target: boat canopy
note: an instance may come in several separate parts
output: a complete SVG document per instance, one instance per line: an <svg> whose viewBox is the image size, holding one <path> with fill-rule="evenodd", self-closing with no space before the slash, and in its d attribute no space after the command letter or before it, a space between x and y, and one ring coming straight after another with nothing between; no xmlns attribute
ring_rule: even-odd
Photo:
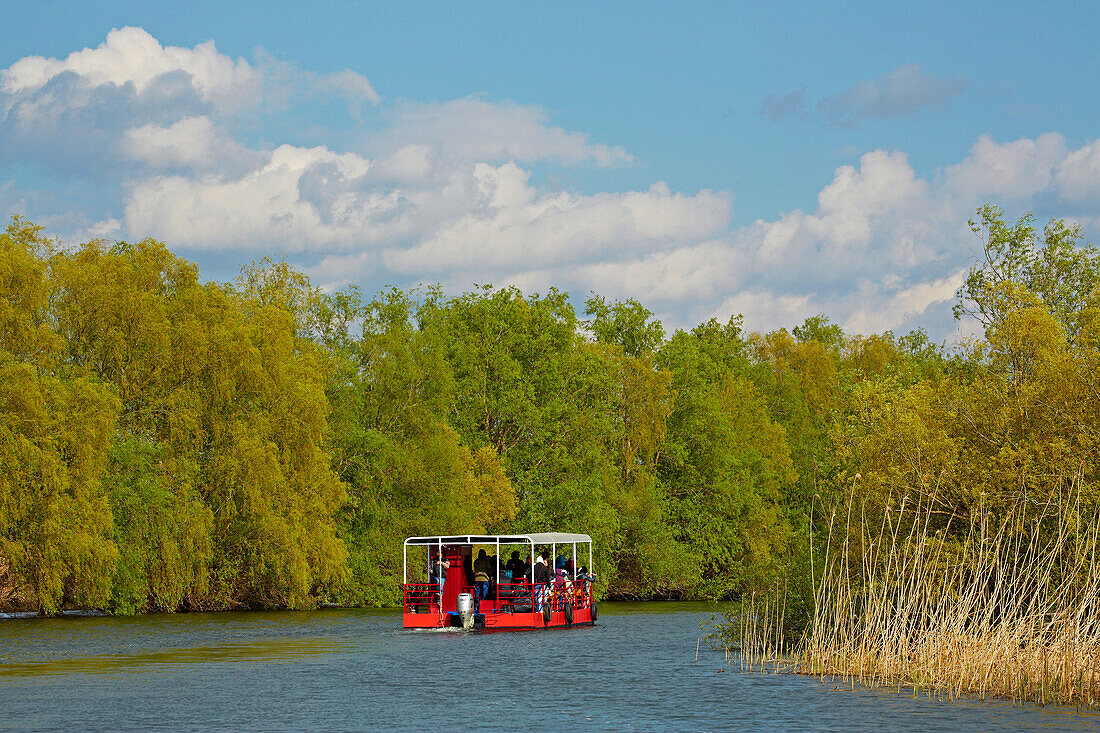
<svg viewBox="0 0 1100 733"><path fill-rule="evenodd" d="M438 536L416 536L406 538L403 544L403 583L408 583L408 547L415 546L435 547L442 551L443 546L468 545L496 545L498 558L501 546L522 544L531 546L532 554L536 545L550 545L555 548L559 545L573 545L573 557L577 556L576 544L588 543L588 568L594 568L591 536L584 534L549 532L505 535L460 535ZM534 578L534 566L530 571L530 579L533 584ZM497 580L499 583L499 566L497 572Z"/></svg>
<svg viewBox="0 0 1100 733"><path fill-rule="evenodd" d="M439 545L520 544L554 544L591 543L591 536L584 534L550 532L507 535L462 535L409 537L405 541L405 545L426 545L435 546Z"/></svg>

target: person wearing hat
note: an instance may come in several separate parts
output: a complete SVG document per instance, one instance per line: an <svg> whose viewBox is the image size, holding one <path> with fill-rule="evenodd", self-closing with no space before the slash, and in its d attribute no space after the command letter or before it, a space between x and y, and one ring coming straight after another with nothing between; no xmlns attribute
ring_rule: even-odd
<svg viewBox="0 0 1100 733"><path fill-rule="evenodd" d="M553 585L555 590L561 591L566 589L566 561L564 557L559 555L555 561L555 567L553 575Z"/></svg>

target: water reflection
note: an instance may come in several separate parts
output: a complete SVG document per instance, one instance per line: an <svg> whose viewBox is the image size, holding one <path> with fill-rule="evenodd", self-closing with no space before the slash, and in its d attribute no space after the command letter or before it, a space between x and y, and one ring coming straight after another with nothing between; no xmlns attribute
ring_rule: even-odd
<svg viewBox="0 0 1100 733"><path fill-rule="evenodd" d="M70 657L46 661L0 663L0 676L36 676L149 672L158 667L177 665L225 663L243 660L258 661L289 661L309 656L329 654L339 650L345 645L334 639L298 638L251 642L229 643L155 651L140 651L82 657Z"/></svg>

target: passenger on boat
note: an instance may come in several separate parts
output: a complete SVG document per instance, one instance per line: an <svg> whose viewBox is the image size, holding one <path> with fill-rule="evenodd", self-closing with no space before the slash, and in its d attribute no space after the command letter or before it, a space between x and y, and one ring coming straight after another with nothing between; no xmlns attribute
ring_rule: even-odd
<svg viewBox="0 0 1100 733"><path fill-rule="evenodd" d="M472 547L464 545L460 548L462 568L463 568L463 578L469 583L473 577L472 563L473 557Z"/></svg>
<svg viewBox="0 0 1100 733"><path fill-rule="evenodd" d="M506 576L510 578L515 582L521 582L525 575L525 563L520 557L519 551L513 551L509 560L506 566Z"/></svg>
<svg viewBox="0 0 1100 733"><path fill-rule="evenodd" d="M473 566L475 591L474 612L476 614L480 613L480 602L488 596L490 582L490 578L494 565L493 559L487 556L485 550L479 550L478 556Z"/></svg>
<svg viewBox="0 0 1100 733"><path fill-rule="evenodd" d="M550 572L544 557L540 556L537 560L534 569L535 595L535 612L541 612L549 590L550 576Z"/></svg>
<svg viewBox="0 0 1100 733"><path fill-rule="evenodd" d="M506 563L500 558L499 571L499 576L503 580L497 585L494 598L510 608L514 607L514 602L519 594L514 584L523 582L522 576L517 576L515 570L517 564L521 566L523 561L517 561L519 556L518 551L513 551L512 556Z"/></svg>
<svg viewBox="0 0 1100 733"><path fill-rule="evenodd" d="M432 580L437 586L441 605L443 592L447 574L447 570L450 566L449 560L441 554L436 555L432 564Z"/></svg>
<svg viewBox="0 0 1100 733"><path fill-rule="evenodd" d="M595 578L594 574L589 573L586 566L582 566L576 574L573 584L573 590L575 601L578 606L583 607L591 602L592 583Z"/></svg>
<svg viewBox="0 0 1100 733"><path fill-rule="evenodd" d="M518 584L513 589L514 595L518 598L530 598L531 594L531 581L532 569L530 561L530 557L523 559L518 559L513 567L513 583Z"/></svg>
<svg viewBox="0 0 1100 733"><path fill-rule="evenodd" d="M555 591L561 591L566 589L568 580L565 569L566 561L564 557L558 556L555 562L555 568L553 576L553 583Z"/></svg>
<svg viewBox="0 0 1100 733"><path fill-rule="evenodd" d="M580 594L586 594L590 592L592 584L595 579L595 573L589 573L586 566L582 566L577 574L575 581L576 590Z"/></svg>

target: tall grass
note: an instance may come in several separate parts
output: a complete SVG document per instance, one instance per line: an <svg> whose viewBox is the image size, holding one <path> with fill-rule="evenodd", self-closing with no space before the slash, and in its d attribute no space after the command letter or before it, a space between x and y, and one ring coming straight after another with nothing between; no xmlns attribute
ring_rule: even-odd
<svg viewBox="0 0 1100 733"><path fill-rule="evenodd" d="M829 520L825 557L816 561L812 618L796 640L787 639L786 606L782 592L748 600L727 630L728 648L738 656L742 669L764 672L799 672L861 684L948 697L967 696L1094 707L1100 705L1100 569L1096 557L1100 517L1082 518L1080 498L1071 503L1021 511L1010 511L995 522L988 513L978 512L962 531L945 523L930 504L904 501L873 524L850 494L847 506Z"/></svg>

